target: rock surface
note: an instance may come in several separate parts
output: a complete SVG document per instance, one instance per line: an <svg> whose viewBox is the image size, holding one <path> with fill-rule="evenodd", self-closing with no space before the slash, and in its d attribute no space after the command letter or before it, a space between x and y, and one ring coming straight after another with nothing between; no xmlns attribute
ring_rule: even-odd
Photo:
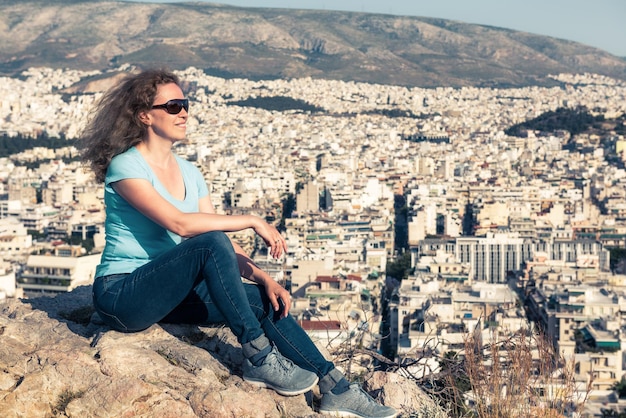
<svg viewBox="0 0 626 418"><path fill-rule="evenodd" d="M170 417L174 418L197 417L315 417L319 394L315 391L295 397L283 397L270 390L256 388L242 380L240 366L242 359L241 349L233 334L225 327L205 327L157 324L142 332L127 334L116 332L92 319L91 287L85 286L52 298L12 299L0 304L0 409L3 417ZM403 416L416 416L415 411L432 403L414 383L398 375L375 372L367 380L365 389L385 403L403 411Z"/></svg>

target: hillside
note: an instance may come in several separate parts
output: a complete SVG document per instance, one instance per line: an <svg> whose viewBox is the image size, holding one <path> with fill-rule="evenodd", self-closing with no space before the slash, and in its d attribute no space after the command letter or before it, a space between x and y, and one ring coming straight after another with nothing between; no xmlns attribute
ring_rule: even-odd
<svg viewBox="0 0 626 418"><path fill-rule="evenodd" d="M626 80L626 60L598 49L573 42L500 28L439 19L347 12L281 9L243 8L207 3L136 3L116 1L82 1L0 0L0 74L14 75L26 68L36 66L76 69L103 69L130 63L145 66L165 65L174 70L194 66L223 77L268 78L312 77L425 87L444 86L491 86L506 87L548 83L547 74L592 72Z"/></svg>

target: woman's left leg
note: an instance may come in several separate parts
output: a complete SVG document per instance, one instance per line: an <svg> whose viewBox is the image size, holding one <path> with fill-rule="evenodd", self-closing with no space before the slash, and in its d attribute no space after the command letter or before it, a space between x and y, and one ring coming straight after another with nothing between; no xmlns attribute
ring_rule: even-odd
<svg viewBox="0 0 626 418"><path fill-rule="evenodd" d="M291 315L283 318L273 310L263 287L252 284L243 284L250 307L258 319L267 338L274 343L279 352L301 368L315 373L319 379L319 388L322 395L320 412L359 417L391 418L396 416L396 411L392 408L380 405L356 384L350 385L341 371L335 368L333 363L325 359L307 334L297 323ZM211 299L205 282L200 282L188 297L162 321L167 322L205 324L226 322L224 318Z"/></svg>

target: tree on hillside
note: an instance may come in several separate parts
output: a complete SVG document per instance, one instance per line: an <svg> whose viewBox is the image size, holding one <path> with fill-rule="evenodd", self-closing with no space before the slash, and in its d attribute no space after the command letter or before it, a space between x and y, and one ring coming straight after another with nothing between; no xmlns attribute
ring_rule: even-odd
<svg viewBox="0 0 626 418"><path fill-rule="evenodd" d="M585 107L580 106L575 108L559 108L553 111L546 112L536 118L512 126L504 130L506 134L512 136L523 136L526 131L530 130L534 131L551 132L562 130L568 131L573 136L581 133L594 126L599 122L604 120L604 116L594 116L589 113Z"/></svg>

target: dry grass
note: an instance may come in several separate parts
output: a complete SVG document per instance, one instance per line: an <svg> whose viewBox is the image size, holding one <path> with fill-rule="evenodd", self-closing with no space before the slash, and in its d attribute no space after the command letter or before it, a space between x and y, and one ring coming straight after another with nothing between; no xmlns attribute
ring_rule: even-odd
<svg viewBox="0 0 626 418"><path fill-rule="evenodd" d="M445 411L450 418L552 418L577 415L582 412L592 381L582 385L575 380L574 358L567 359L560 355L546 336L525 329L511 335L499 332L496 328L489 334L477 332L466 334L463 348L456 352L443 353L437 343L437 337L433 336L426 340L423 347L414 349L407 355L391 360L376 352L372 347L379 345L380 341L375 341L369 330L356 329L351 338L328 348L336 363L341 366L351 380L364 381L377 368L401 374L411 379L440 406L439 412ZM437 416L418 410L410 412L410 416ZM437 370L432 369L433 358L440 364ZM483 335L490 335L489 341L483 341Z"/></svg>
<svg viewBox="0 0 626 418"><path fill-rule="evenodd" d="M412 374L410 369L430 357L437 356L436 350L426 349L419 350L408 358L391 361L377 353L349 341L332 351L336 359L345 369L353 371L351 378L366 379L374 363L363 362L363 356L369 356L390 372L397 372L409 377L452 417L463 418L551 418L571 416L582 411L590 385L581 389L575 380L574 369L574 359L566 359L559 355L545 336L524 330L510 336L503 336L492 332L490 341L483 342L479 333L468 333L462 350L457 353L446 353L438 359L441 366L437 372L421 375ZM362 372L355 376L353 364L359 358L357 369ZM412 416L429 416L417 414Z"/></svg>
<svg viewBox="0 0 626 418"><path fill-rule="evenodd" d="M493 333L491 341L483 343L478 334L468 334L463 355L463 368L471 390L464 394L465 403L473 416L480 418L511 418L516 417L545 418L569 416L573 413L581 411L585 400L580 398L574 374L574 360L562 358L543 335L524 332L519 332L511 336L501 337Z"/></svg>

